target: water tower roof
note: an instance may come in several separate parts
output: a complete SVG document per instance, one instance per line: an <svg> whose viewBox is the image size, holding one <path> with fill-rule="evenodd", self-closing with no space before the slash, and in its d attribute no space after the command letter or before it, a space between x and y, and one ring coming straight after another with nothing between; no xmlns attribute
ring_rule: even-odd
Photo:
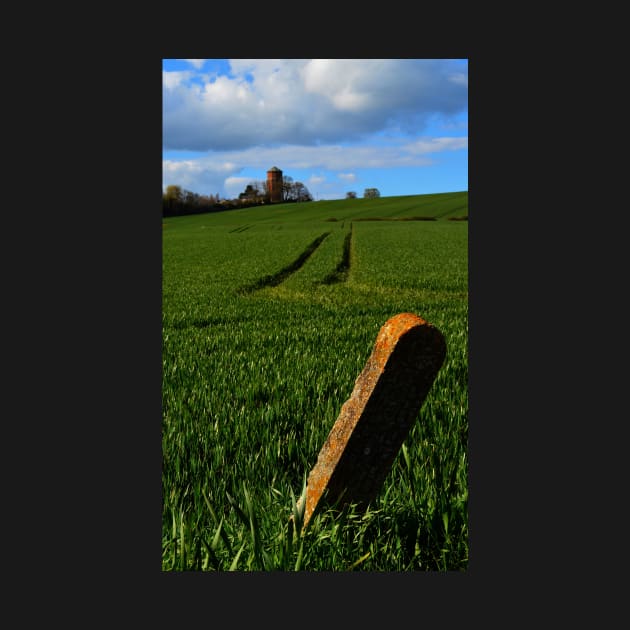
<svg viewBox="0 0 630 630"><path fill-rule="evenodd" d="M270 169L269 168L269 172L281 172L281 171L278 167L274 166Z"/></svg>

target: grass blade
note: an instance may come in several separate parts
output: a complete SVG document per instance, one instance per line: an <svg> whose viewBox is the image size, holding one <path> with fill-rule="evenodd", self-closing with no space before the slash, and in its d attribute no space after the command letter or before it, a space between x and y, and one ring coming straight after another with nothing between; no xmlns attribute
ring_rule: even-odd
<svg viewBox="0 0 630 630"><path fill-rule="evenodd" d="M365 554L351 565L348 570L352 570L367 559L371 554L372 553L368 552Z"/></svg>
<svg viewBox="0 0 630 630"><path fill-rule="evenodd" d="M243 551L246 543L244 542L237 553L230 566L229 571L233 571L237 570L237 568L238 562Z"/></svg>

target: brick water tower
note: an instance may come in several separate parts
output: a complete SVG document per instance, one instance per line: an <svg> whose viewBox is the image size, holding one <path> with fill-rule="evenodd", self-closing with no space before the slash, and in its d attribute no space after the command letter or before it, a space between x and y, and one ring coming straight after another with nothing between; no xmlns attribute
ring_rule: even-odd
<svg viewBox="0 0 630 630"><path fill-rule="evenodd" d="M282 191L283 175L281 170L274 165L270 170L267 171L267 187L271 203L281 202L283 200Z"/></svg>

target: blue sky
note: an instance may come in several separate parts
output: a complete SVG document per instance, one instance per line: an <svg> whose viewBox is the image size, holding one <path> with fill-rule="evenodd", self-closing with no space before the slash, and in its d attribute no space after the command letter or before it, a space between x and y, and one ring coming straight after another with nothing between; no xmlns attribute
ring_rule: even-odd
<svg viewBox="0 0 630 630"><path fill-rule="evenodd" d="M275 165L286 175L304 184L316 199L343 199L350 190L361 197L365 188L378 188L382 196L407 195L468 190L468 60L459 59L163 59L163 189L172 184L199 194L219 194L221 198L236 198L250 182L264 182L267 170Z"/></svg>

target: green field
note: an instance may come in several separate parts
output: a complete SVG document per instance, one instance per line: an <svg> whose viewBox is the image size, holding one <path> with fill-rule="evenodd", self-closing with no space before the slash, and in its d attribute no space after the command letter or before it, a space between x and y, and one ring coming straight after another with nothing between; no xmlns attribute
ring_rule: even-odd
<svg viewBox="0 0 630 630"><path fill-rule="evenodd" d="M162 570L405 571L466 570L468 559L467 473L468 397L468 223L468 203L468 192L274 205L163 219L163 380L162 471L163 513ZM380 494L366 512L328 510L316 516L302 536L295 504L319 452L371 351L378 332L387 319L401 312L413 312L440 329L447 342L447 357Z"/></svg>

